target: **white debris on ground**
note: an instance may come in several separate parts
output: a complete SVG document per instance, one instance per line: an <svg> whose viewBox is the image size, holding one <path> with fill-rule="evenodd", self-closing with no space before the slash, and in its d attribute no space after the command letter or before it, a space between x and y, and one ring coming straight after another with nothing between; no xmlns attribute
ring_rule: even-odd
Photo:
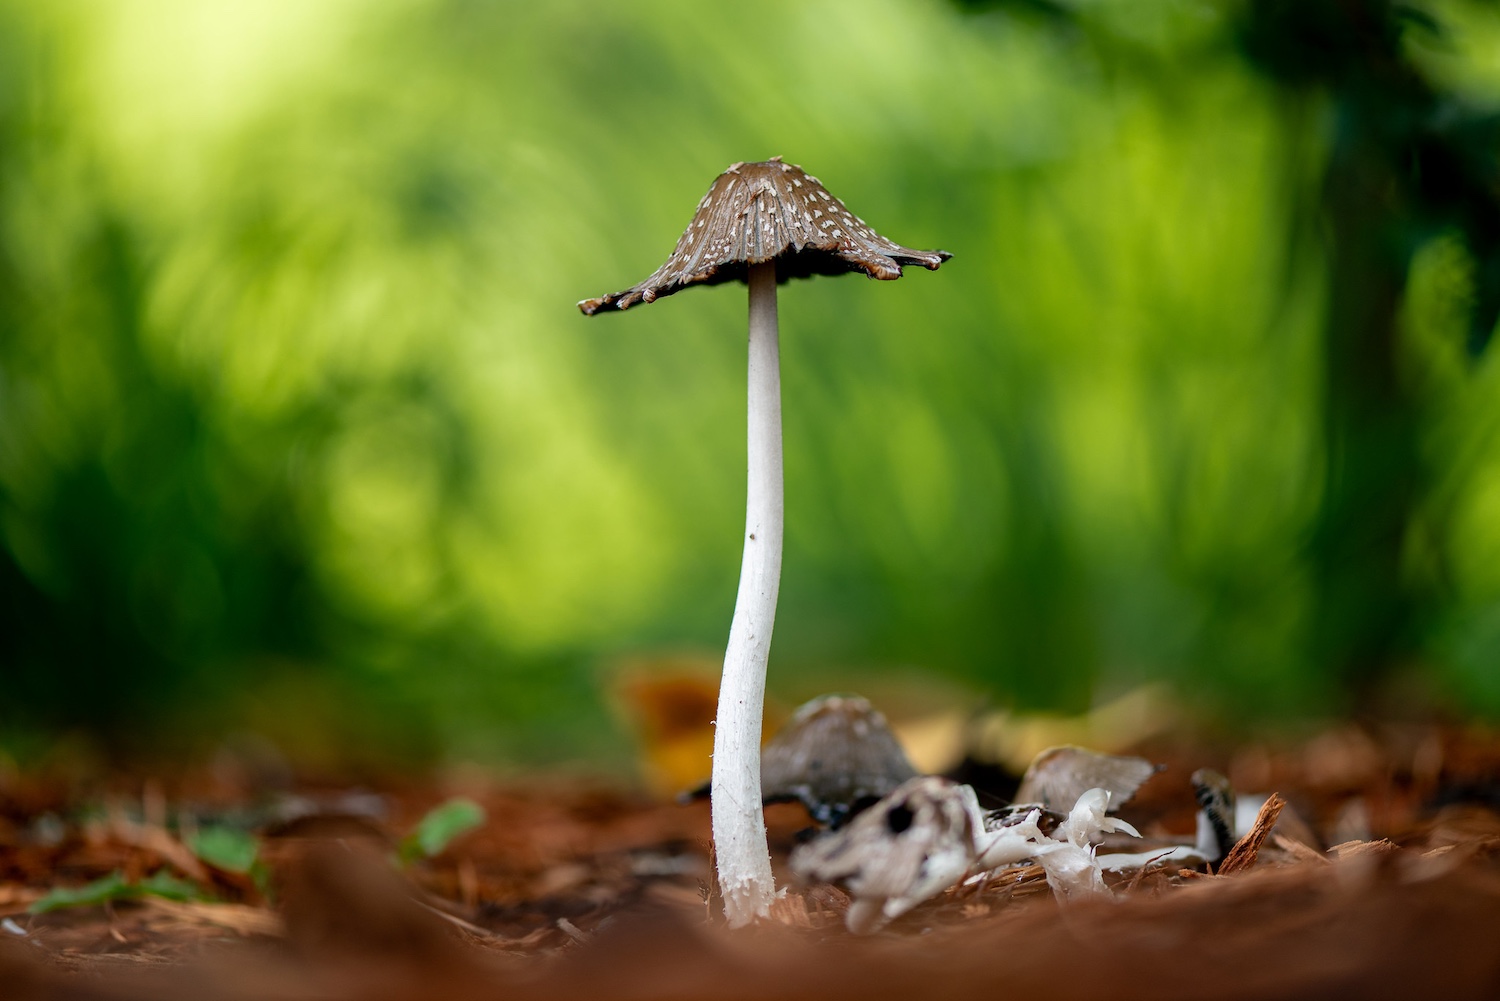
<svg viewBox="0 0 1500 1001"><path fill-rule="evenodd" d="M1084 791L1078 798L1068 816L1049 837L1039 826L1041 811L1034 808L1019 824L1007 824L983 831L976 840L975 869L984 874L1028 859L1041 866L1054 893L1064 899L1109 893L1103 881L1101 864L1094 853L1104 834L1117 832L1140 838L1134 827L1122 820L1108 816L1110 793L1100 787ZM973 791L969 790L968 798L973 801Z"/></svg>
<svg viewBox="0 0 1500 1001"><path fill-rule="evenodd" d="M932 775L909 780L842 828L795 849L790 860L792 871L803 881L841 884L854 898L845 920L854 933L872 932L921 903L965 881L987 879L999 870L1024 864L1041 865L1051 889L1062 900L1111 895L1102 872L1138 869L1159 862L1190 866L1218 859L1223 853L1212 823L1201 813L1197 843L1144 852L1096 854L1105 834L1141 835L1128 823L1110 815L1111 793L1104 788L1091 788L1080 793L1067 816L1050 834L1042 829L1043 810L1038 806L1025 813L981 810L974 788Z"/></svg>
<svg viewBox="0 0 1500 1001"><path fill-rule="evenodd" d="M935 776L917 776L885 720L867 701L856 696L833 694L806 703L767 748L763 772L767 799L800 799L815 822L829 830L793 851L789 864L800 881L840 884L854 897L845 919L852 932L869 932L964 881L983 881L999 870L1024 864L1040 865L1054 894L1061 900L1110 895L1102 873L1139 869L1158 863L1187 867L1220 862L1235 842L1236 804L1228 779L1206 768L1191 776L1200 808L1195 843L1160 847L1152 851L1097 853L1107 834L1141 837L1133 826L1109 814L1127 802L1161 767L1145 758L1107 754L1069 745L1047 748L1035 756L1021 778L1013 805L998 811L983 811L973 787ZM876 796L883 797L861 812L858 807Z"/></svg>
<svg viewBox="0 0 1500 1001"><path fill-rule="evenodd" d="M909 779L841 829L798 847L789 859L793 872L803 881L839 883L855 898L846 915L847 926L855 933L870 932L960 882L970 870L975 856L976 832L983 827L973 789L939 777L923 776Z"/></svg>

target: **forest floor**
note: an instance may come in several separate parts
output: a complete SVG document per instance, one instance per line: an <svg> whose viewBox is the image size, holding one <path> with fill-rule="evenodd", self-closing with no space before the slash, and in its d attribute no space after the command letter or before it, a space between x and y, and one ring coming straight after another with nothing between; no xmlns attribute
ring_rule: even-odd
<svg viewBox="0 0 1500 1001"><path fill-rule="evenodd" d="M849 898L834 886L790 886L783 862L807 816L798 805L775 806L767 814L780 885L789 886L771 921L741 932L725 929L712 893L707 805L664 802L571 777L498 782L476 772L347 782L270 779L235 761L167 777L118 776L100 786L23 773L0 776L0 998L10 1001L138 999L707 998L909 999L922 997L1217 998L1500 997L1500 735L1462 727L1338 725L1298 742L1208 749L1163 740L1135 751L1167 765L1121 813L1148 835L1192 836L1194 803L1187 775L1204 764L1224 770L1242 792L1279 793L1291 804L1249 865L1230 875L1163 867L1114 880L1112 897L1060 906L1036 866L948 891L870 936L851 936L843 925Z"/></svg>

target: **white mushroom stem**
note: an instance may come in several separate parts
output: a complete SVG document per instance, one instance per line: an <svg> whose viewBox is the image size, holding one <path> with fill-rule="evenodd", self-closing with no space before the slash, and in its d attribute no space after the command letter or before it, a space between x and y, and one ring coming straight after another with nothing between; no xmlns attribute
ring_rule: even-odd
<svg viewBox="0 0 1500 1001"><path fill-rule="evenodd" d="M742 926L769 913L774 887L762 805L760 750L766 672L778 594L784 532L783 475L776 271L775 261L749 266L748 456L747 509L741 579L722 672L717 713L711 789L713 839L726 917L731 926Z"/></svg>

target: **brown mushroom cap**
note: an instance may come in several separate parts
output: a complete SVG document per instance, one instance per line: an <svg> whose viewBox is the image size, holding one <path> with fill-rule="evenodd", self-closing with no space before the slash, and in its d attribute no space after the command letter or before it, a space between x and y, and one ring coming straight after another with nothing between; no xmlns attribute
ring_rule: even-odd
<svg viewBox="0 0 1500 1001"><path fill-rule="evenodd" d="M917 774L884 717L864 698L852 695L825 695L804 704L762 751L762 792L765 802L800 800L817 823L837 828L858 811L895 790L904 782Z"/></svg>
<svg viewBox="0 0 1500 1001"><path fill-rule="evenodd" d="M919 265L934 271L952 255L944 251L921 251L900 246L876 233L802 168L775 157L766 162L734 164L715 180L666 263L644 281L620 292L578 303L586 316L650 302L695 284L711 285L746 279L749 265L776 260L778 280L859 272L880 280L901 278L903 265Z"/></svg>
<svg viewBox="0 0 1500 1001"><path fill-rule="evenodd" d="M1103 788L1110 793L1109 808L1113 811L1130 799L1141 785L1160 770L1159 766L1144 758L1104 754L1073 746L1059 746L1044 750L1035 757L1023 777L1013 803L1024 806L1040 805L1049 810L1067 813L1085 792L1093 788Z"/></svg>

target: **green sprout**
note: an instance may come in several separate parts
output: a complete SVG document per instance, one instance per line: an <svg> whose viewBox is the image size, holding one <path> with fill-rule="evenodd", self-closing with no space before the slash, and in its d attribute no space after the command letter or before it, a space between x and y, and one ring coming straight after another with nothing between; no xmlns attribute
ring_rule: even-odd
<svg viewBox="0 0 1500 1001"><path fill-rule="evenodd" d="M399 847L399 859L404 866L422 858L431 858L440 854L459 836L484 824L487 818L484 808L468 798L458 797L446 801L429 811L419 822L413 831L402 840Z"/></svg>

